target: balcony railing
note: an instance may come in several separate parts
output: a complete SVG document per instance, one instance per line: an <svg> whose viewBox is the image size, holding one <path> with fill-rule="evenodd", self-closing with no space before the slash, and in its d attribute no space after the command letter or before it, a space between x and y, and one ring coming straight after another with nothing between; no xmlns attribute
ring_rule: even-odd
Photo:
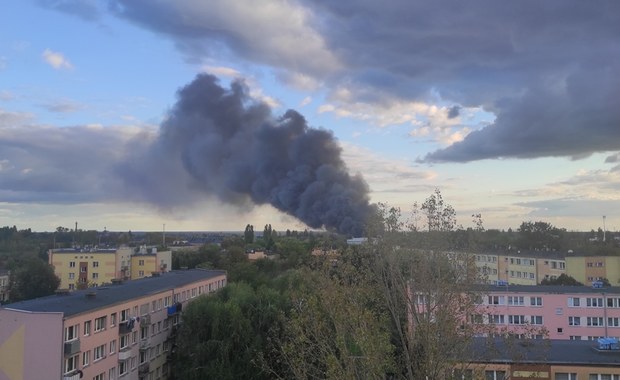
<svg viewBox="0 0 620 380"><path fill-rule="evenodd" d="M64 345L64 355L66 356L70 356L80 352L80 341L81 340L77 339L70 342L66 342Z"/></svg>
<svg viewBox="0 0 620 380"><path fill-rule="evenodd" d="M128 347L118 352L118 360L121 361L128 360L131 356L132 353L130 348Z"/></svg>
<svg viewBox="0 0 620 380"><path fill-rule="evenodd" d="M80 380L81 376L82 376L82 372L77 370L70 373L63 375L63 380Z"/></svg>
<svg viewBox="0 0 620 380"><path fill-rule="evenodd" d="M148 363L144 363L140 365L139 365L138 369L139 375L143 375L148 374L150 370L149 363L147 362Z"/></svg>
<svg viewBox="0 0 620 380"><path fill-rule="evenodd" d="M167 315L170 316L174 315L182 311L182 305L180 302L168 307L167 308Z"/></svg>

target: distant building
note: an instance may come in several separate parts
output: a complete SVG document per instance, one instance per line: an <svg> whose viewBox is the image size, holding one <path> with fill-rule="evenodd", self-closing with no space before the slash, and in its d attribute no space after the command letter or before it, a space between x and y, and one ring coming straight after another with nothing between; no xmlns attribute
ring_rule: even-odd
<svg viewBox="0 0 620 380"><path fill-rule="evenodd" d="M157 248L140 247L137 252L131 247L124 246L119 248L85 248L53 249L48 251L48 263L53 266L55 274L62 280L58 288L72 290L106 284L110 284L114 280L126 280L140 278L151 275L155 272L165 272L171 270L171 251L157 252Z"/></svg>
<svg viewBox="0 0 620 380"><path fill-rule="evenodd" d="M610 284L614 286L620 285L620 256L571 256L566 258L567 266L567 274L574 278L578 281L585 284L590 284L594 281L605 279L609 280Z"/></svg>
<svg viewBox="0 0 620 380"><path fill-rule="evenodd" d="M0 270L0 303L4 303L9 301L9 271L5 270Z"/></svg>
<svg viewBox="0 0 620 380"><path fill-rule="evenodd" d="M80 379L113 380L163 379L168 377L171 368L168 358L174 343L177 326L188 303L200 295L212 292L226 285L227 278L224 271L194 270L176 271L115 285L75 291L6 305L0 309L0 378L4 380L49 379L76 380Z"/></svg>
<svg viewBox="0 0 620 380"><path fill-rule="evenodd" d="M356 238L347 239L347 244L350 245L361 245L367 242L368 240L368 238L364 237L354 237Z"/></svg>
<svg viewBox="0 0 620 380"><path fill-rule="evenodd" d="M510 284L521 285L533 285L540 284L542 280L547 279L547 280L554 279L566 272L566 262L564 256L556 252L533 251L529 252L500 253L496 254L491 253L475 254L475 264L486 283L495 284L499 281L503 281Z"/></svg>

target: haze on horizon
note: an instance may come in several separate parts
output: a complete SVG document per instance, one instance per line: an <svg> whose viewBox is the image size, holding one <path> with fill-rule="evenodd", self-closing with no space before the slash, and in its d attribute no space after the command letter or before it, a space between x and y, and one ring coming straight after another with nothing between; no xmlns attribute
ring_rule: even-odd
<svg viewBox="0 0 620 380"><path fill-rule="evenodd" d="M528 1L501 3L490 1L396 1L392 3L266 0L259 9L251 2L181 0L173 2L134 0L34 0L5 4L0 21L0 224L43 231L80 222L80 229L160 231L164 222L169 230L242 230L247 223L259 226L270 223L278 230L306 228L293 214L316 226L321 221L295 200L285 195L318 179L331 184L354 184L357 202L384 202L401 207L405 215L414 201L421 202L437 187L456 210L459 224L471 226L471 214L481 213L486 228L516 229L522 221L543 220L563 229L588 231L602 227L605 214L607 230L620 230L620 48L620 2ZM182 150L162 143L183 102L179 90L195 82L203 73L214 79L212 91L233 94L237 85L244 89L240 115L251 115L253 104L265 112L258 118L244 119L235 145L220 145L227 155L213 155L218 146L209 138L179 138ZM293 114L302 117L294 136L322 136L317 148L329 147L332 168L343 177L335 182L323 171L275 167L288 160L266 156L262 161L247 152L270 151L254 143L256 130L267 125L281 127ZM294 149L288 152L305 165L324 165L315 160ZM233 173L212 163L215 156L233 160ZM276 172L266 193L257 183ZM216 167L239 176L211 176ZM332 213L328 223L342 224L341 213ZM252 184L234 180L254 177ZM287 214L273 208L286 206Z"/></svg>

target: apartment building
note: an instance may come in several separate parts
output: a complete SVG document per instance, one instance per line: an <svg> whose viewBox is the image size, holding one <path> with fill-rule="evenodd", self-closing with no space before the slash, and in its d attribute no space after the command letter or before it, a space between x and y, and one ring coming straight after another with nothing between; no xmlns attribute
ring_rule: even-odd
<svg viewBox="0 0 620 380"><path fill-rule="evenodd" d="M133 247L124 246L119 248L83 248L53 249L48 251L48 263L54 267L55 274L61 279L59 289L73 290L105 284L109 284L116 280L124 280L140 278L151 275L155 272L165 272L171 270L171 251L163 251L157 252L156 248L139 247L137 252ZM134 256L143 256L135 261ZM133 266L134 260L137 266L134 270Z"/></svg>
<svg viewBox="0 0 620 380"><path fill-rule="evenodd" d="M581 380L620 380L620 351L617 346L611 347L604 342L593 342L556 340L532 342L514 345L501 340L491 341L484 339L476 339L470 352L472 357L466 370L461 370L461 378L470 379L511 380L516 379Z"/></svg>
<svg viewBox="0 0 620 380"><path fill-rule="evenodd" d="M8 301L9 299L9 271L0 269L0 303L4 303Z"/></svg>
<svg viewBox="0 0 620 380"><path fill-rule="evenodd" d="M154 273L160 272L165 272L170 270L172 265L172 260L171 251L159 251L156 247L148 248L144 246L139 248L138 252L131 255L130 262L130 277L132 280L150 276Z"/></svg>
<svg viewBox="0 0 620 380"><path fill-rule="evenodd" d="M509 285L507 286L486 286L481 289L481 302L478 308L477 316L471 318L473 322L489 325L494 325L497 329L511 331L517 334L539 334L543 337L543 327L547 333L548 338L558 340L592 340L604 337L613 337L620 338L620 287L596 288L581 286L543 286Z"/></svg>
<svg viewBox="0 0 620 380"><path fill-rule="evenodd" d="M567 273L578 281L585 284L590 284L594 281L605 279L609 281L612 286L620 286L620 256L570 256L566 258L567 268Z"/></svg>
<svg viewBox="0 0 620 380"><path fill-rule="evenodd" d="M5 305L0 310L0 380L46 379L76 380L80 379L121 380L166 379L169 373L168 355L183 311L187 304L200 295L212 292L226 285L227 278L225 271L195 270L175 271L123 283L71 292L61 292L57 295Z"/></svg>
<svg viewBox="0 0 620 380"><path fill-rule="evenodd" d="M518 252L497 254L487 253L474 255L475 259L475 264L478 269L479 274L484 278L486 283L493 284L500 282L504 282L517 285L534 285L538 284L545 279L553 279L566 272L566 263L563 255L553 252L543 252L534 251L525 253Z"/></svg>

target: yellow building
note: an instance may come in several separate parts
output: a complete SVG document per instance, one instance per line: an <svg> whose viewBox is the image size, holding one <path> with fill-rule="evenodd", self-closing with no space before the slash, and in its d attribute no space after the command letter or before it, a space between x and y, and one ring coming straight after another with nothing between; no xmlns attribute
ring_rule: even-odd
<svg viewBox="0 0 620 380"><path fill-rule="evenodd" d="M137 253L135 253L131 256L130 269L131 274L130 278L132 280L150 276L154 273L161 273L171 271L171 251L158 251L156 247L149 248L142 246Z"/></svg>
<svg viewBox="0 0 620 380"><path fill-rule="evenodd" d="M607 279L613 287L620 285L620 257L616 256L573 256L571 257L566 257L566 273L580 282L587 285L598 280Z"/></svg>
<svg viewBox="0 0 620 380"><path fill-rule="evenodd" d="M485 283L496 284L499 279L499 274L498 263L499 259L497 254L475 254L474 257L475 264L479 274Z"/></svg>
<svg viewBox="0 0 620 380"><path fill-rule="evenodd" d="M84 287L89 287L112 283L115 280L127 280L151 276L153 272L166 272L171 270L171 251L165 251L157 252L156 248L141 247L137 253L134 248L125 246L117 249L53 249L48 252L48 261L54 268L55 273L61 280L59 289L73 290Z"/></svg>
<svg viewBox="0 0 620 380"><path fill-rule="evenodd" d="M66 289L73 290L82 287L86 287L95 286L106 283L111 283L113 279L117 278L116 265L117 249L71 249L54 249L49 251L48 258L49 262L54 268L55 274L59 277L61 281L59 289Z"/></svg>

